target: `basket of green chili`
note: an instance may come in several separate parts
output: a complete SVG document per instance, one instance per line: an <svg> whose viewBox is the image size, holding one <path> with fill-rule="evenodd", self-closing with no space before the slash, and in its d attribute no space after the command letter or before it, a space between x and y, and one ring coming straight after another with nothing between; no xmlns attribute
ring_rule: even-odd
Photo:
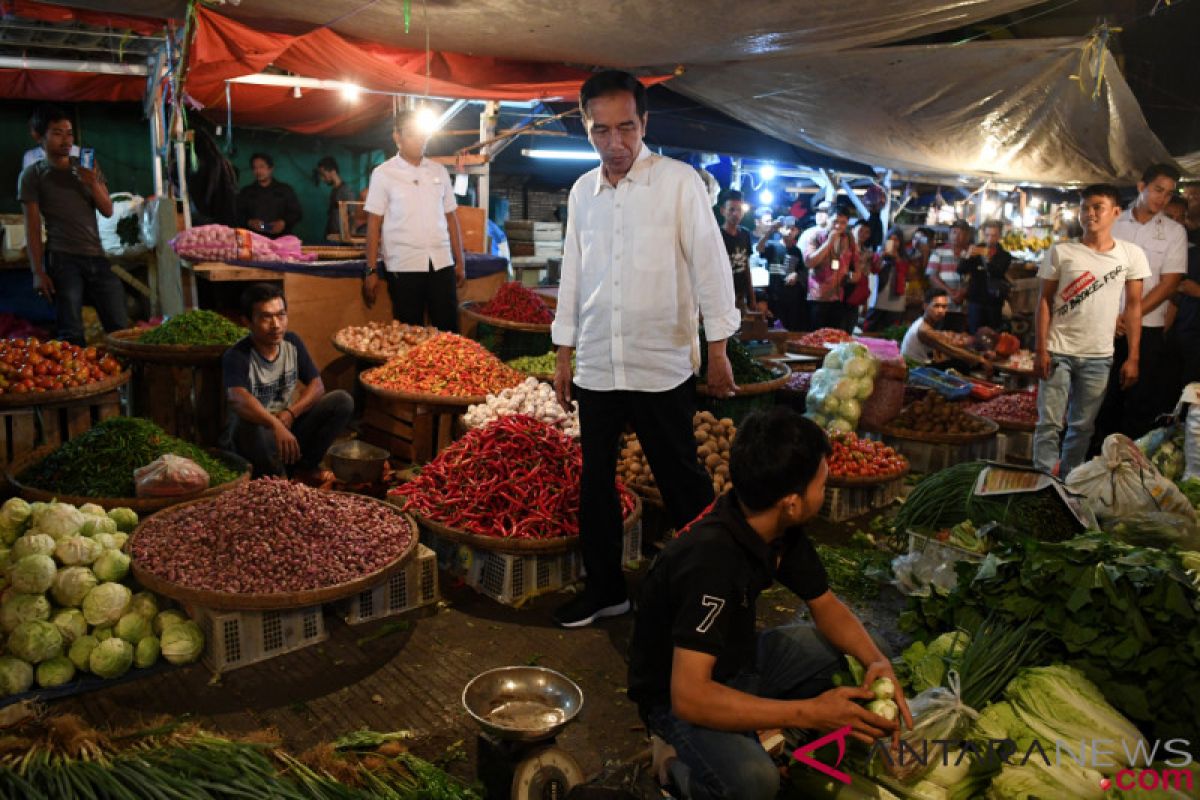
<svg viewBox="0 0 1200 800"><path fill-rule="evenodd" d="M201 365L219 361L224 352L248 333L246 329L209 310L194 309L172 317L156 327L127 329L111 333L107 337L108 348L113 352L132 360L154 363Z"/></svg>
<svg viewBox="0 0 1200 800"><path fill-rule="evenodd" d="M114 417L101 422L88 431L61 445L43 447L10 464L7 470L8 481L28 500L57 501L79 505L93 502L105 508L130 507L142 515L186 501L218 494L250 480L250 464L237 455L219 450L207 450L169 435L151 421L133 417ZM168 497L138 498L132 472L168 453L191 459L209 474L209 487L202 491Z"/></svg>

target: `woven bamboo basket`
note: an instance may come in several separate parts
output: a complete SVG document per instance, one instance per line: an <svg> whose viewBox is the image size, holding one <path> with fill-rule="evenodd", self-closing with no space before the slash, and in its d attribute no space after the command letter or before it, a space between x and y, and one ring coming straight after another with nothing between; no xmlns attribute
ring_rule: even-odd
<svg viewBox="0 0 1200 800"><path fill-rule="evenodd" d="M885 484L903 478L909 473L910 469L906 459L905 467L901 470L887 475L868 477L857 476L835 477L831 475L827 478L826 485L835 488L849 488L866 487Z"/></svg>
<svg viewBox="0 0 1200 800"><path fill-rule="evenodd" d="M579 545L579 535L536 540L522 539L509 539L479 535L448 527L420 515L413 513L419 525L424 527L439 537L483 551L520 555L525 554L554 555L567 552ZM642 498L629 487L634 500L634 507L624 519L623 525L626 532L640 520L642 512Z"/></svg>
<svg viewBox="0 0 1200 800"><path fill-rule="evenodd" d="M516 322L486 315L479 312L483 304L473 301L461 303L460 309L467 316L477 322L508 330L530 333L550 334L551 323L528 323Z"/></svg>
<svg viewBox="0 0 1200 800"><path fill-rule="evenodd" d="M978 433L964 433L960 434L940 433L925 433L894 427L890 425L881 426L878 430L885 435L899 439L937 444L969 444L986 440L993 437L999 430L999 425L992 420L967 414L971 417L985 423L985 430Z"/></svg>
<svg viewBox="0 0 1200 800"><path fill-rule="evenodd" d="M338 492L364 502L376 503L387 507L407 530L408 538L404 551L390 563L375 571L348 582L306 591L271 593L229 593L189 587L165 580L151 572L134 559L131 566L134 577L146 589L183 603L190 603L211 609L245 611L259 611L309 607L353 596L380 583L405 566L416 550L419 538L417 527L411 516L400 511L389 503L363 495ZM214 498L204 498L175 506L154 517L156 524L192 505L213 502ZM132 545L147 522L141 522L130 537L124 549L132 554Z"/></svg>
<svg viewBox="0 0 1200 800"><path fill-rule="evenodd" d="M127 383L130 377L130 370L125 371L88 385L68 389L21 393L8 393L0 395L0 409L42 406L50 404L69 402L107 393Z"/></svg>
<svg viewBox="0 0 1200 800"><path fill-rule="evenodd" d="M124 329L106 335L106 344L109 350L115 354L136 361L163 364L199 366L219 362L226 351L232 345L166 345L144 344L138 340L150 329Z"/></svg>
<svg viewBox="0 0 1200 800"><path fill-rule="evenodd" d="M178 496L152 498L75 496L30 486L21 481L20 475L55 451L58 447L51 445L37 449L24 458L10 464L5 472L7 478L25 500L48 502L53 500L78 506L88 503L96 504L108 510L126 506L140 515L151 514L170 507L214 496L242 485L250 480L251 466L247 461L234 453L213 449L209 453L239 474L231 481L196 492Z"/></svg>

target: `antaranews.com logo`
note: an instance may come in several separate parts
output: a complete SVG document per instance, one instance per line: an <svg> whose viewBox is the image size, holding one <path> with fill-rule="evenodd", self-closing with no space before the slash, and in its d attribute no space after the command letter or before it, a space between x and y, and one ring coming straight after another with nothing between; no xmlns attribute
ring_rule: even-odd
<svg viewBox="0 0 1200 800"><path fill-rule="evenodd" d="M983 741L936 739L913 742L901 740L899 751L892 752L886 739L877 741L870 748L868 763L878 756L889 766L910 767L961 765L964 759L985 767L998 768L1003 765L1022 766L1037 758L1047 767L1053 767L1069 759L1077 765L1111 775L1101 780L1100 788L1104 790L1171 790L1192 794L1197 791L1189 740L1182 739L1156 740L1139 740L1131 748L1128 742L1104 739L1084 740L1074 742L1056 741L1048 746L1034 739L1023 752L1012 739L994 739ZM795 760L845 784L852 784L851 776L838 768L845 757L847 737L853 732L849 725L798 747L792 754ZM837 744L837 758L832 766L817 760L812 754L830 744Z"/></svg>

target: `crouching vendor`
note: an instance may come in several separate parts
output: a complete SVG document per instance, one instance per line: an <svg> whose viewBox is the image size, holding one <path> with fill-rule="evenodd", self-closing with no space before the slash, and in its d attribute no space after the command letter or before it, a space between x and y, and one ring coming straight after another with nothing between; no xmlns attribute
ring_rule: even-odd
<svg viewBox="0 0 1200 800"><path fill-rule="evenodd" d="M354 410L353 398L342 389L326 393L318 371L300 337L288 331L287 303L281 288L260 282L245 289L240 303L251 333L224 352L222 360L223 381L231 417L223 444L252 463L255 476L287 476L317 486L333 477L319 466L329 446L351 420Z"/></svg>
<svg viewBox="0 0 1200 800"><path fill-rule="evenodd" d="M870 712L863 705L874 697L867 686L885 676L895 685L895 700L905 724L912 727L911 717L891 665L854 614L830 591L825 570L811 541L798 526L816 515L823 503L830 444L817 425L789 408L777 408L749 415L739 428L731 453L730 470L734 487L660 552L644 580L630 647L628 697L636 703L649 731L669 746L658 750L656 761L660 780L674 785L677 794L691 798L775 798L781 775L755 732L786 728L828 733L849 726L853 737L867 743L884 736L898 737L898 722ZM815 625L787 625L756 634L756 600L776 579L806 602ZM844 653L866 665L864 685L833 688L833 675L845 666Z"/></svg>

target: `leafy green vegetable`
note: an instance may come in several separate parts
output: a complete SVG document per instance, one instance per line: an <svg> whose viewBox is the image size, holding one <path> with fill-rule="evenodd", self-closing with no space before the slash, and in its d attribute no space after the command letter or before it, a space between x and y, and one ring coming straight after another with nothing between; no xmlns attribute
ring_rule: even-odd
<svg viewBox="0 0 1200 800"><path fill-rule="evenodd" d="M735 337L730 337L726 342L726 352L732 369L734 381L739 385L759 383L771 380L774 376L771 371L759 361L753 357L744 344ZM708 360L705 334L701 330L701 365L700 380L704 381L707 371Z"/></svg>
<svg viewBox="0 0 1200 800"><path fill-rule="evenodd" d="M1194 508L1200 509L1200 479L1194 478L1187 479L1176 481L1177 485Z"/></svg>
<svg viewBox="0 0 1200 800"><path fill-rule="evenodd" d="M191 345L195 346L218 345L231 345L248 335L247 329L234 324L224 317L210 310L194 309L170 318L157 327L149 330L138 338L138 343L157 345Z"/></svg>
<svg viewBox="0 0 1200 800"><path fill-rule="evenodd" d="M88 431L65 443L41 461L22 472L21 480L31 486L64 494L93 497L133 497L137 493L132 472L167 453L172 453L192 460L208 473L212 486L236 479L236 473L195 445L169 435L151 421L134 417L113 417L99 423ZM123 512L122 516L109 515L123 531L128 521ZM75 511L79 518L73 528L61 535L75 534L86 520ZM39 524L35 518L34 528L54 535L53 531L45 529L46 522Z"/></svg>
<svg viewBox="0 0 1200 800"><path fill-rule="evenodd" d="M989 616L1015 625L1029 620L1031 633L1046 633L1043 658L1078 668L1118 710L1158 738L1194 738L1195 724L1200 714L1200 623L1200 593L1175 553L1120 544L1102 533L1089 533L1064 542L1010 541L996 544L981 564L959 563L957 587L949 594L909 598L909 609L899 618L902 630L930 636L958 627L971 630Z"/></svg>
<svg viewBox="0 0 1200 800"><path fill-rule="evenodd" d="M1082 767L1069 758L1059 759L1057 764L1048 766L1040 758L1034 757L1022 765L1016 762L1004 765L998 775L993 779L988 796L991 800L1026 800L1030 798L1072 798L1076 800L1102 800L1106 792L1099 786L1103 776L1094 770Z"/></svg>
<svg viewBox="0 0 1200 800"><path fill-rule="evenodd" d="M906 667L910 685L910 693L914 695L933 687L942 686L947 672L951 668L957 668L962 654L969 642L969 637L963 632L942 633L928 644L916 642L904 651L901 657Z"/></svg>

